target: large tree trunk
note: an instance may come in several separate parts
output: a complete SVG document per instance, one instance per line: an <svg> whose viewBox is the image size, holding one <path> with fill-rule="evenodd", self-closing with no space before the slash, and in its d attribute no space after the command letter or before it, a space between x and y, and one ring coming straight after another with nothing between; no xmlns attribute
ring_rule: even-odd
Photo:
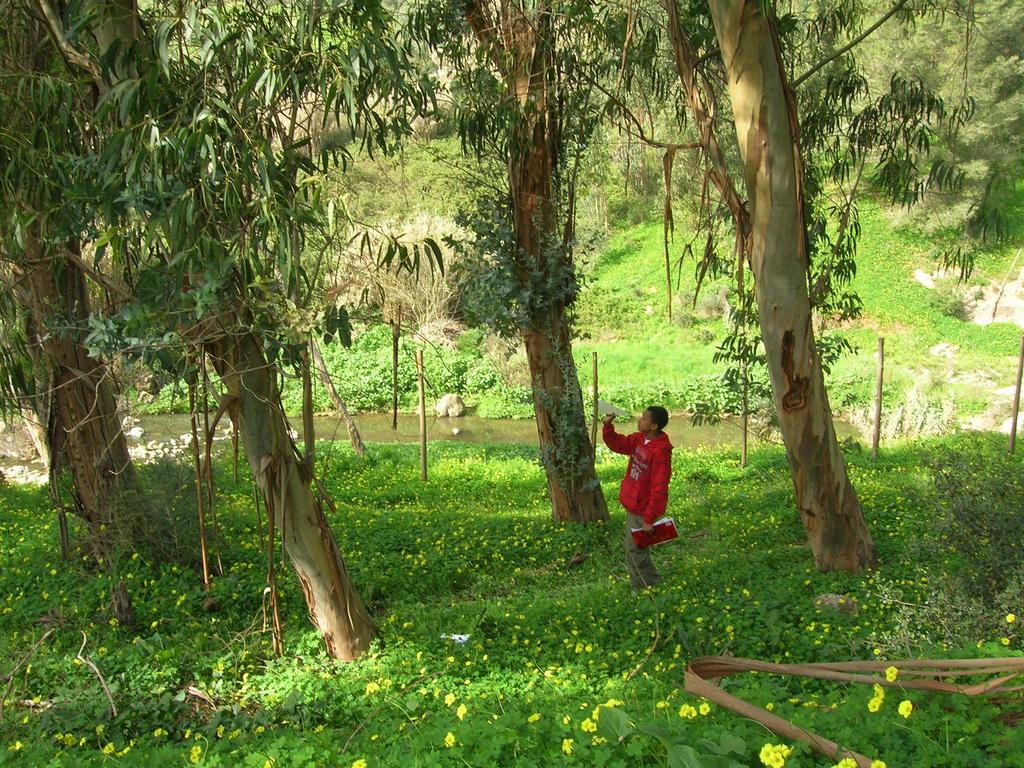
<svg viewBox="0 0 1024 768"><path fill-rule="evenodd" d="M559 233L554 185L560 144L554 112L556 108L548 81L553 72L550 8L539 3L532 24L524 24L516 37L515 60L506 84L519 100L522 123L514 133L509 172L519 282L527 292L543 282L549 294L536 301L523 335L530 370L541 457L547 476L554 520L585 523L608 519L607 506L596 474L578 377L572 355L567 305L572 299L573 267L570 248L571 232ZM550 289L551 282L565 287Z"/></svg>
<svg viewBox="0 0 1024 768"><path fill-rule="evenodd" d="M557 521L571 521L585 523L608 519L607 505L596 475L578 379L569 347L569 333L567 325L561 317L553 317L551 326L543 330L524 330L524 339L534 390L533 398L542 461L547 477L553 517Z"/></svg>
<svg viewBox="0 0 1024 768"><path fill-rule="evenodd" d="M353 584L325 516L320 499L311 488L312 477L296 456L282 408L274 373L276 369L268 363L256 338L246 331L222 335L206 344L214 366L234 401L230 412L236 420L254 479L263 496L270 519L281 537L303 589L310 619L322 634L329 656L343 660L352 660L368 649L375 632L375 628Z"/></svg>
<svg viewBox="0 0 1024 768"><path fill-rule="evenodd" d="M72 477L76 509L88 524L94 554L99 564L114 573L113 550L125 540L131 541L145 532L146 507L135 496L141 494L117 411L114 385L108 367L100 360L89 355L83 343L90 307L85 277L78 264L80 258L77 243L68 243L63 258L51 258L50 249L44 246L39 220L26 232L24 268L31 297L30 309L35 327L47 331L34 339L37 346L35 356L49 370L53 390L49 393L51 413L47 425L51 485L55 481L58 467L67 467ZM128 626L134 623L133 610L125 583L117 580L112 587L112 608L119 622ZM67 540L62 508L59 508L62 542L67 557Z"/></svg>
<svg viewBox="0 0 1024 768"><path fill-rule="evenodd" d="M776 407L792 475L798 509L820 571L856 570L876 564L876 552L837 442L819 358L815 348L807 280L807 259L801 182L802 174L795 105L787 85L774 31L762 12L760 0L709 0L719 45L726 71L751 211L751 264L756 287L761 328Z"/></svg>
<svg viewBox="0 0 1024 768"><path fill-rule="evenodd" d="M52 407L56 413L51 418L49 449L54 461L60 460L71 472L78 508L99 541L102 526L113 527L117 498L126 492L139 490L134 469L117 412L114 385L108 368L102 361L89 355L83 343L86 323L91 311L84 274L77 265L77 246L68 245L69 259L51 259L42 246L35 224L26 238L25 267L32 303L31 310L37 328L46 328L46 333L35 338L40 348L37 359L45 362L52 372Z"/></svg>

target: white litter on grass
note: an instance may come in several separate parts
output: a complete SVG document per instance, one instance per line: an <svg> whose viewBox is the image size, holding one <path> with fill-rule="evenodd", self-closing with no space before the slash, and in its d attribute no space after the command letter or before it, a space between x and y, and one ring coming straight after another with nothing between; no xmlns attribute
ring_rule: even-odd
<svg viewBox="0 0 1024 768"><path fill-rule="evenodd" d="M464 644L468 642L469 638L469 634L441 634L440 638L444 640L449 640L458 644Z"/></svg>

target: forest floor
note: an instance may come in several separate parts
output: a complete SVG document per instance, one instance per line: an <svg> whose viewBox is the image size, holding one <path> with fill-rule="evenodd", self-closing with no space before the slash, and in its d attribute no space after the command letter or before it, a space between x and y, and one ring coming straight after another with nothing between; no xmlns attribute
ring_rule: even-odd
<svg viewBox="0 0 1024 768"><path fill-rule="evenodd" d="M654 554L665 580L657 590L632 597L621 558L622 514L614 498L625 460L601 450L598 469L613 513L608 525L555 525L533 447L431 444L429 483L419 482L415 446L372 445L365 461L338 442L321 446L321 469L338 508L331 522L355 582L381 630L379 643L357 663L331 663L306 616L301 591L289 568L279 567L286 655L274 659L266 626L266 555L247 477L233 483L226 459L216 467L218 536L211 547L215 573L211 595L201 588L190 470L164 461L141 469L155 509L146 543L125 544L112 571L127 584L134 602L136 626L120 626L109 610L110 574L94 572L77 526L71 526L78 553L70 563L60 559L55 516L44 488L0 487L0 631L0 764L23 766L143 765L292 767L321 766L760 766L764 745L790 745L787 766L831 766L835 762L684 690L683 669L694 656L729 655L782 663L884 659L897 668L905 657L1018 657L1022 656L1020 550L1022 459L1008 459L1003 438L982 436L890 446L878 460L852 451L849 468L880 556L880 569L858 575L817 573L795 511L786 459L780 449L759 450L744 469L735 451L677 451L668 511L680 524L681 540L663 545ZM754 674L730 677L721 684L732 694L892 767L1024 766L1024 700L1020 692L973 698L888 687L882 700L870 686ZM829 594L856 610L840 613L817 600Z"/></svg>

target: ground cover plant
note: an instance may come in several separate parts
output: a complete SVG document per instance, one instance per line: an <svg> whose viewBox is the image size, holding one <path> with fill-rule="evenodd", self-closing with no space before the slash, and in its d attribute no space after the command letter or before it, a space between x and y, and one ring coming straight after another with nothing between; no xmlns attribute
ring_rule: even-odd
<svg viewBox="0 0 1024 768"><path fill-rule="evenodd" d="M355 664L331 663L304 615L302 595L288 568L278 564L285 632L285 656L272 657L264 600L266 562L247 478L235 483L226 460L217 467L220 540L211 547L224 566L209 595L203 593L186 529L179 550L124 551L113 572L94 574L88 560L61 562L54 516L43 489L5 486L0 493L0 682L3 686L0 763L14 765L501 766L826 766L834 763L682 690L685 661L697 655L728 654L780 662L1020 655L1020 574L983 593L965 579L984 552L963 542L968 505L982 506L987 526L1021 525L1020 495L1001 476L1021 477L1021 459L1006 459L1004 442L993 437L895 447L877 460L851 454L851 471L879 549L882 569L860 575L816 573L796 515L784 457L777 448L756 453L745 471L734 453L699 450L677 456L668 511L682 524L682 540L656 553L666 582L655 592L632 597L620 560L621 511L606 525L554 525L533 449L523 446L432 444L429 484L420 483L414 447L375 445L366 461L337 444L322 445L326 481L338 504L332 523L353 575L382 631L380 644ZM1024 702L1019 693L973 699L890 688L882 699L870 688L749 674L724 681L726 690L892 766L1024 766ZM136 627L119 626L109 610L107 580L115 573L129 585L136 609ZM624 462L602 450L598 464L607 494L613 495ZM858 603L850 615L815 604L826 592ZM187 509L188 492L167 502Z"/></svg>

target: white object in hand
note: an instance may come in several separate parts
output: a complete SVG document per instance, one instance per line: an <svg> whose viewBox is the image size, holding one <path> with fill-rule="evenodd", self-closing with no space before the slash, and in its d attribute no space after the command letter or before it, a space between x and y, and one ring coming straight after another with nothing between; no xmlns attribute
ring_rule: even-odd
<svg viewBox="0 0 1024 768"><path fill-rule="evenodd" d="M598 410L601 415L614 415L632 418L633 414L625 410L611 404L604 400L598 399Z"/></svg>

